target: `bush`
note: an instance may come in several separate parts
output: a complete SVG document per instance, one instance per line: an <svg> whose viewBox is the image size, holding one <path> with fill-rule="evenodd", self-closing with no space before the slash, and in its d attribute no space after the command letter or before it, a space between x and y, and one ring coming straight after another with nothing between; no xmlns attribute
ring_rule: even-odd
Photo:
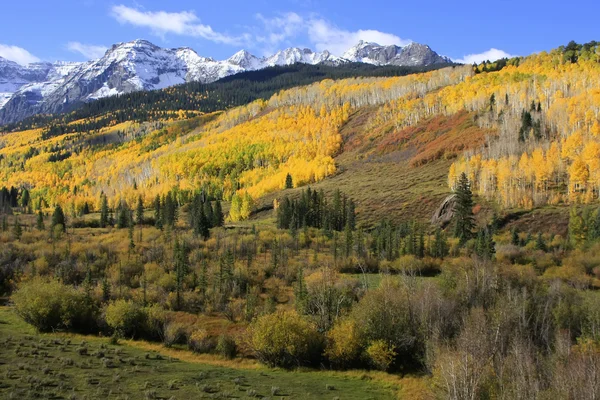
<svg viewBox="0 0 600 400"><path fill-rule="evenodd" d="M144 335L146 339L153 340L164 340L165 321L166 323L167 314L164 308L158 305L153 305L144 308L144 312L146 319L146 324Z"/></svg>
<svg viewBox="0 0 600 400"><path fill-rule="evenodd" d="M341 367L347 367L358 361L363 350L364 342L363 337L355 320L351 319L342 319L327 333L327 344L325 354L334 365Z"/></svg>
<svg viewBox="0 0 600 400"><path fill-rule="evenodd" d="M41 278L36 278L21 285L19 289L12 297L16 311L25 321L31 324L41 332L46 332L61 329L71 330L81 332L90 332L96 329L96 306L85 294L71 286L65 285L56 280L45 280Z"/></svg>
<svg viewBox="0 0 600 400"><path fill-rule="evenodd" d="M190 336L188 340L188 347L193 351L199 353L209 353L213 351L216 347L214 339L208 333L205 329L198 329L193 332Z"/></svg>
<svg viewBox="0 0 600 400"><path fill-rule="evenodd" d="M371 343L368 347L366 351L370 361L371 365L375 368L379 370L384 371L388 370L390 366L394 360L396 353L393 347L382 340L376 340Z"/></svg>
<svg viewBox="0 0 600 400"><path fill-rule="evenodd" d="M141 307L132 301L120 299L107 304L104 312L107 325L121 336L136 337L143 333L146 321L146 317Z"/></svg>
<svg viewBox="0 0 600 400"><path fill-rule="evenodd" d="M228 359L232 359L236 357L237 353L237 345L235 341L231 336L225 335L221 335L218 340L217 346L216 347L216 351L222 356Z"/></svg>
<svg viewBox="0 0 600 400"><path fill-rule="evenodd" d="M303 317L292 311L279 311L272 314L263 315L252 324L250 331L250 344L258 359L267 365L288 368L296 366L316 363L319 359L322 348L322 339L313 324Z"/></svg>
<svg viewBox="0 0 600 400"><path fill-rule="evenodd" d="M188 325L181 322L171 321L165 325L163 343L164 341L165 346L169 347L175 344L185 344L187 335L187 331Z"/></svg>

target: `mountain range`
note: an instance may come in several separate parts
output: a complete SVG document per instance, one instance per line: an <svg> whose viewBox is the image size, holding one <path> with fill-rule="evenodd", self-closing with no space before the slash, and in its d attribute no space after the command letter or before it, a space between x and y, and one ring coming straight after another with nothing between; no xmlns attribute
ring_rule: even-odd
<svg viewBox="0 0 600 400"><path fill-rule="evenodd" d="M34 63L24 66L0 57L0 124L15 122L38 113L51 114L67 111L82 103L105 97L142 90L154 90L193 81L209 83L237 73L299 63L315 65L320 64L335 66L350 62L367 63L375 65L418 66L452 63L451 59L439 55L426 45L412 43L403 47L392 45L385 46L362 41L338 57L327 51L315 52L306 48L289 48L265 57L257 57L243 49L229 58L221 61L198 55L193 49L186 47L174 49L161 48L145 40L137 40L113 45L102 58L81 63L74 62Z"/></svg>

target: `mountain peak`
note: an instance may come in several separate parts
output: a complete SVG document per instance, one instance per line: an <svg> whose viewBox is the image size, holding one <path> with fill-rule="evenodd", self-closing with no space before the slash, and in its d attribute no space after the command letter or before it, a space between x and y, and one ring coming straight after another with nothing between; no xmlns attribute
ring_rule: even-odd
<svg viewBox="0 0 600 400"><path fill-rule="evenodd" d="M257 70L272 66L282 66L300 63L313 65L322 64L334 66L351 61L382 65L418 66L449 62L449 60L438 55L425 45L412 44L404 48L394 45L382 46L376 43L361 40L341 57L334 56L329 51L315 52L308 48L293 47L281 50L270 56L256 57L246 50L240 50L229 58L222 61L200 56L190 47L182 47L174 49L162 48L142 38L113 45L101 58L83 63L38 63L22 66L0 57L0 124L14 122L37 113L54 113L66 111L78 103L91 101L100 98L134 91L159 89L192 81L209 83L231 75L246 71Z"/></svg>
<svg viewBox="0 0 600 400"><path fill-rule="evenodd" d="M240 67L246 69L253 70L258 68L260 63L260 59L250 53L246 50L242 49L226 60L229 63Z"/></svg>

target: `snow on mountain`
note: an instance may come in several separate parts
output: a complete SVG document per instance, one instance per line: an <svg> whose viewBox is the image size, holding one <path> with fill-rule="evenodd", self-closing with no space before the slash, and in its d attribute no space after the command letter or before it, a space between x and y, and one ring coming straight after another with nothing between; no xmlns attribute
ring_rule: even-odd
<svg viewBox="0 0 600 400"><path fill-rule="evenodd" d="M134 41L113 45L102 58L84 63L57 62L53 63L36 63L25 66L0 58L0 124L14 122L37 113L55 113L68 110L77 104L109 96L141 90L155 90L192 81L209 83L240 72L263 69L267 67L290 65L296 63L338 65L348 62L359 62L377 65L427 65L452 62L448 59L440 56L427 46L414 43L404 47L392 46L381 46L375 43L361 42L347 51L342 57L336 57L327 51L315 52L309 49L289 48L260 59L243 49L228 59L220 61L198 55L192 48L165 49L144 40Z"/></svg>
<svg viewBox="0 0 600 400"><path fill-rule="evenodd" d="M429 46L416 43L411 43L405 47L401 47L394 45L382 46L375 43L360 41L357 45L351 48L344 53L342 57L343 58L353 62L358 62L367 63L375 65L417 66L425 66L437 64L451 63L452 62L449 58L441 56L434 52Z"/></svg>

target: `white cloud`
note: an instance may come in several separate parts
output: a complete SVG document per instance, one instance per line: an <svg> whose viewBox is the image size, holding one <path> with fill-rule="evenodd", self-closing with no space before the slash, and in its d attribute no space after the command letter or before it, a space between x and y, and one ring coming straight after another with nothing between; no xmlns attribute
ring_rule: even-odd
<svg viewBox="0 0 600 400"><path fill-rule="evenodd" d="M455 59L456 62L461 63L467 64L480 63L488 60L492 62L502 58L511 58L515 56L508 53L502 50L491 48L490 50L477 54L472 54L464 56L462 59Z"/></svg>
<svg viewBox="0 0 600 400"><path fill-rule="evenodd" d="M409 44L411 40L404 40L395 35L375 30L364 30L350 31L339 28L330 22L322 18L316 17L305 18L295 13L291 12L271 18L267 18L260 14L256 16L263 23L264 32L257 36L257 42L264 44L268 47L274 47L293 39L302 34L306 34L311 44L319 51L328 50L336 55L341 55L351 47L357 44L360 40L377 43L381 45L389 45L394 44L402 46Z"/></svg>
<svg viewBox="0 0 600 400"><path fill-rule="evenodd" d="M256 18L263 24L263 30L255 35L254 41L262 44L264 48L263 51L267 53L274 51L276 47L283 43L287 42L291 39L296 37L306 30L306 24L304 18L294 12L284 13L272 18L267 18L260 14L256 14Z"/></svg>
<svg viewBox="0 0 600 400"><path fill-rule="evenodd" d="M245 27L246 32L236 36L226 34L214 31L211 26L202 23L196 14L192 11L171 12L161 11L146 11L141 6L130 7L123 5L116 5L111 8L111 15L122 24L130 24L135 26L149 28L153 34L163 37L168 34L172 34L199 37L218 43L240 46L246 46L260 49L266 54L273 52L283 46L293 46L292 41L300 37L304 40L308 39L311 45L318 51L328 50L337 55L342 54L361 40L386 45L394 44L404 46L412 41L402 39L393 34L372 30L364 30L350 31L339 28L330 22L318 16L303 16L293 12L282 13L270 18L260 14L256 14L256 19L260 22L258 26Z"/></svg>
<svg viewBox="0 0 600 400"><path fill-rule="evenodd" d="M141 11L135 8L131 8L124 5L112 6L111 12L112 16L122 24L131 24L136 26L150 28L153 33L159 36L163 37L167 34L172 34L199 37L218 43L234 45L239 45L248 42L248 35L244 35L236 37L231 36L214 31L209 25L201 24L199 19L194 12L190 11L175 12L155 11Z"/></svg>
<svg viewBox="0 0 600 400"><path fill-rule="evenodd" d="M328 50L336 55L341 55L351 47L355 45L361 40L368 42L374 42L381 45L394 45L405 46L412 41L402 39L396 35L375 30L364 30L350 31L339 28L324 19L312 19L308 21L308 32L309 38L318 51Z"/></svg>
<svg viewBox="0 0 600 400"><path fill-rule="evenodd" d="M20 47L2 44L0 44L0 57L10 60L22 65L26 65L30 63L40 61L40 59L30 53L26 50Z"/></svg>
<svg viewBox="0 0 600 400"><path fill-rule="evenodd" d="M99 45L93 45L85 44L78 42L69 42L67 45L67 49L73 52L76 52L81 54L88 59L97 59L102 57L106 51L107 47Z"/></svg>

